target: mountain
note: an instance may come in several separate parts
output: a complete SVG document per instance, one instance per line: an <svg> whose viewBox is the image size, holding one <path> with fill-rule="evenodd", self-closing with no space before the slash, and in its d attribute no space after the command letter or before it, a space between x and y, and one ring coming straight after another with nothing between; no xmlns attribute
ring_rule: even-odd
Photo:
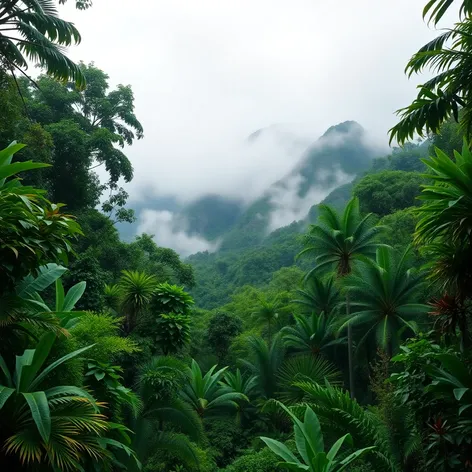
<svg viewBox="0 0 472 472"><path fill-rule="evenodd" d="M377 155L376 149L368 144L365 130L355 121L346 121L327 130L323 136L310 145L290 173L274 184L258 199L251 204L240 216L229 233L222 239L220 250L231 250L249 247L260 243L273 230L307 218L313 205L320 202L338 187L349 183L360 173L366 170Z"/></svg>
<svg viewBox="0 0 472 472"><path fill-rule="evenodd" d="M134 225L121 225L119 229L124 237L129 240L139 230L158 234L158 242L180 251L184 256L203 249L226 251L240 250L261 244L271 232L296 222L305 222L313 212L311 208L325 198L335 189L352 181L356 175L369 167L372 159L377 155L374 147L370 145L365 130L355 121L347 121L331 127L316 141L311 142L298 133L283 125L275 125L255 131L246 139L256 155L268 148L263 144L270 140L270 149L281 148L295 164L289 172L262 192L257 198L250 202L208 193L186 204L179 203L178 195L134 204L138 220Z"/></svg>

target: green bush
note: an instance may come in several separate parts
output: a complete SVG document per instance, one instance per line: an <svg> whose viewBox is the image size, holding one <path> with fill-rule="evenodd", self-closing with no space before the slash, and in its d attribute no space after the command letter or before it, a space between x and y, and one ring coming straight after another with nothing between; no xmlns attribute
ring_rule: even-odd
<svg viewBox="0 0 472 472"><path fill-rule="evenodd" d="M281 470L276 466L280 461L267 447L259 451L249 450L243 455L237 459L229 466L223 472L275 472Z"/></svg>
<svg viewBox="0 0 472 472"><path fill-rule="evenodd" d="M234 419L214 418L205 421L204 425L209 444L213 450L216 462L219 467L224 467L231 463L234 459L248 444L246 435L243 429L238 425Z"/></svg>

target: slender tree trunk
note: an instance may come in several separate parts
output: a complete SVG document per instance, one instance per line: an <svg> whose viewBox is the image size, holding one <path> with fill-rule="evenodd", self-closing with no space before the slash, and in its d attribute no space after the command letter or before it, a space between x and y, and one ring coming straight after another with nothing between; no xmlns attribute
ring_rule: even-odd
<svg viewBox="0 0 472 472"><path fill-rule="evenodd" d="M353 354L353 348L352 331L352 327L350 323L348 325L348 355L349 377L349 383L350 395L353 400L355 398L354 385L354 377ZM346 316L348 320L350 316L350 303L349 294L346 294Z"/></svg>

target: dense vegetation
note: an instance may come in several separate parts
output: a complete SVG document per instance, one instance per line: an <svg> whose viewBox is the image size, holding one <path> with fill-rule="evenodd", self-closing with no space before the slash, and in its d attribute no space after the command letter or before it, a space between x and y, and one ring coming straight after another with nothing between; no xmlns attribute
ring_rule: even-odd
<svg viewBox="0 0 472 472"><path fill-rule="evenodd" d="M3 111L0 128L0 469L41 471L272 472L280 469L317 472L414 472L468 470L472 463L472 325L472 156L468 93L467 30L472 23L470 2L463 1L461 22L450 32L455 63L445 62L445 38L424 47L411 62L438 56L442 74L423 86L421 96L404 113L391 134L403 141L415 130L429 132L427 142L406 144L387 157L370 160L372 166L312 208L306 219L262 237L246 224L230 234L233 242L240 236L243 243L225 247L215 254L196 254L185 263L172 249L157 247L151 235L143 234L130 243L121 242L115 223L134 220L133 210L126 208L127 194L117 183L132 180L133 168L121 147L143 137L143 129L134 112L132 87L121 85L110 91L107 74L91 64L73 64L59 47L81 39L74 26L60 20L53 3L47 0L0 2L0 101ZM432 0L424 13L436 23L453 1ZM26 67L25 56L38 62L46 72L35 80L17 76ZM103 165L108 179L101 183L93 168ZM90 1L76 1L77 8L89 8ZM435 93L439 99L434 107L428 102ZM109 198L96 209L105 190Z"/></svg>

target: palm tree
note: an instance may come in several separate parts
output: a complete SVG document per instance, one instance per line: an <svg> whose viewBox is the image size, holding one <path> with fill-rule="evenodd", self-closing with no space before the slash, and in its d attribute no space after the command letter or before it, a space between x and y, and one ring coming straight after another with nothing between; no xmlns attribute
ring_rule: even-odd
<svg viewBox="0 0 472 472"><path fill-rule="evenodd" d="M243 393L231 391L231 389L221 385L221 381L227 368L226 367L215 372L217 365L213 366L204 376L196 360L192 360L191 367L187 369L187 382L184 386L181 395L184 400L189 403L194 410L202 417L221 414L220 413L238 409L238 401L248 401L248 398Z"/></svg>
<svg viewBox="0 0 472 472"><path fill-rule="evenodd" d="M104 303L105 307L113 313L118 313L119 311L121 296L121 291L120 287L116 284L105 284L104 289Z"/></svg>
<svg viewBox="0 0 472 472"><path fill-rule="evenodd" d="M372 221L373 215L369 214L362 218L360 214L358 198L353 198L347 205L342 215L327 205L319 205L320 214L319 218L320 224L311 226L305 242L306 247L297 257L312 253L315 253L315 267L306 275L307 279L316 271L321 271L325 269L335 269L338 278L342 278L351 273L354 264L361 258L374 256L377 247L376 238L378 233L383 229L379 226L373 226ZM352 397L354 395L354 380L352 338L352 326L348 323L349 384ZM350 313L349 292L346 292L346 316L349 317Z"/></svg>
<svg viewBox="0 0 472 472"><path fill-rule="evenodd" d="M124 270L118 284L122 293L121 308L125 311L126 321L125 330L128 335L133 330L136 325L137 318L142 311L147 307L157 287L157 282L154 276L136 271L130 271Z"/></svg>
<svg viewBox="0 0 472 472"><path fill-rule="evenodd" d="M314 356L319 355L321 351L333 346L341 344L345 342L347 338L335 338L336 327L332 317L327 316L323 313L320 315L313 313L309 316L294 315L295 322L295 326L286 326L281 331L284 343L287 348L299 353L310 353Z"/></svg>
<svg viewBox="0 0 472 472"><path fill-rule="evenodd" d="M330 276L324 280L312 274L304 280L303 288L295 290L299 298L293 301L301 306L302 311L304 314L319 313L324 313L328 316L332 314L332 313L339 304L340 300L340 294L335 282L335 276Z"/></svg>
<svg viewBox="0 0 472 472"><path fill-rule="evenodd" d="M181 361L170 356L161 356L153 358L141 367L139 371L136 389L143 402L143 407L137 418L132 421L131 426L136 433L133 438L132 446L143 463L157 451L163 451L170 453L191 468L199 465L197 450L192 441L199 443L203 438L203 429L200 417L188 403L179 397L179 393L186 381L185 364ZM130 472L138 472L136 464L131 460L125 464Z"/></svg>
<svg viewBox="0 0 472 472"><path fill-rule="evenodd" d="M429 22L433 22L435 26L441 19L454 2L454 0L430 0L424 8L423 13L423 18L426 18L429 14ZM460 17L469 16L472 14L472 3L468 0L462 0L462 4L460 8Z"/></svg>
<svg viewBox="0 0 472 472"><path fill-rule="evenodd" d="M59 470L71 471L80 468L79 463L88 458L96 460L104 459L106 455L101 443L102 437L108 428L105 418L100 412L100 404L86 391L75 386L53 386L42 390L41 386L52 371L65 362L83 353L92 345L69 353L42 369L56 337L53 333L48 333L41 338L35 349L26 350L23 355L17 357L15 371L11 373L3 359L0 355L0 390L1 432L5 455L0 455L1 468L7 470L17 470L12 461L17 461L28 467L36 463L48 463Z"/></svg>
<svg viewBox="0 0 472 472"><path fill-rule="evenodd" d="M247 339L252 356L251 360L241 359L240 363L246 367L256 378L257 386L260 394L263 398L268 399L274 398L278 390L277 375L280 368L283 362L285 353L283 343L280 334L275 336L270 345L259 336L253 336Z"/></svg>
<svg viewBox="0 0 472 472"><path fill-rule="evenodd" d="M33 61L46 69L47 73L53 77L62 81L72 80L82 89L85 85L85 79L79 67L64 54L62 47L80 43L81 39L80 35L73 23L62 20L52 0L5 0L0 7L0 59L15 77L15 70L26 76L24 71L28 66L28 61Z"/></svg>
<svg viewBox="0 0 472 472"><path fill-rule="evenodd" d="M398 344L400 333L406 329L412 333L416 332L416 319L419 315L428 313L428 306L417 302L419 293L424 284L424 280L422 274L409 268L408 263L409 247L399 259L392 248L378 247L375 261L367 259L363 265L358 268L349 276L344 279L344 286L352 296L352 316L347 319L342 327L349 324L366 326L367 330L359 344L366 340L370 334L375 333L378 345L391 354L393 350Z"/></svg>
<svg viewBox="0 0 472 472"><path fill-rule="evenodd" d="M250 402L255 399L257 386L257 378L253 375L243 375L238 367L235 373L229 372L225 372L223 380L220 385L227 387L228 391L237 392L247 397ZM237 416L238 423L240 423L243 418L250 418L255 412L255 407L247 402L239 402L239 406Z"/></svg>
<svg viewBox="0 0 472 472"><path fill-rule="evenodd" d="M403 143L417 134L421 136L438 133L441 125L452 117L463 125L468 135L470 135L472 123L472 111L470 107L472 96L472 91L469 78L472 71L472 23L470 16L472 9L468 0L463 3L462 11L464 19L456 24L454 28L446 30L414 54L408 63L406 69L408 76L422 72L427 68L432 69L437 75L420 86L417 98L408 106L399 110L400 120L390 131L390 137L391 141L396 138L399 143ZM439 7L432 11L430 17L435 24L453 0L432 0L427 7L424 13L429 14L435 3L439 3Z"/></svg>
<svg viewBox="0 0 472 472"><path fill-rule="evenodd" d="M254 310L252 316L258 324L267 324L268 330L268 341L271 345L272 324L278 319L279 315L280 303L277 299L270 301L260 297L258 306Z"/></svg>
<svg viewBox="0 0 472 472"><path fill-rule="evenodd" d="M15 293L6 293L0 297L0 338L1 342L0 351L7 357L12 356L18 347L18 342L26 337L36 339L34 330L39 328L57 334L68 334L67 330L72 328L84 312L74 311L75 305L83 294L86 286L85 282L80 282L71 287L66 294L60 278L68 269L54 263L50 263L38 269L36 276L30 274L17 284L15 288ZM39 294L55 283L56 292L55 297L56 303L52 310Z"/></svg>
<svg viewBox="0 0 472 472"><path fill-rule="evenodd" d="M257 385L256 377L250 375L245 377L241 372L239 368L237 368L235 373L227 372L224 374L224 378L222 382L225 386L229 387L232 391L240 393L244 395L249 398L253 394L255 389Z"/></svg>
<svg viewBox="0 0 472 472"><path fill-rule="evenodd" d="M456 299L459 310L457 319L457 323L462 335L462 339L466 344L470 343L467 319L468 304L472 295L472 272L470 261L472 254L472 178L472 152L464 142L462 153L454 152L455 161L450 159L446 154L437 149L436 154L423 161L429 170L425 177L432 179L434 183L425 185L419 198L424 201L419 210L420 218L415 231L415 242L423 247L424 252L429 261L430 277L445 294ZM455 331L455 322L452 327Z"/></svg>
<svg viewBox="0 0 472 472"><path fill-rule="evenodd" d="M294 355L285 360L278 372L279 393L278 398L286 404L294 404L303 400L304 392L294 384L298 382L309 381L324 385L327 381L331 385L342 385L341 373L330 361L320 356L314 357L311 355L302 355Z"/></svg>

